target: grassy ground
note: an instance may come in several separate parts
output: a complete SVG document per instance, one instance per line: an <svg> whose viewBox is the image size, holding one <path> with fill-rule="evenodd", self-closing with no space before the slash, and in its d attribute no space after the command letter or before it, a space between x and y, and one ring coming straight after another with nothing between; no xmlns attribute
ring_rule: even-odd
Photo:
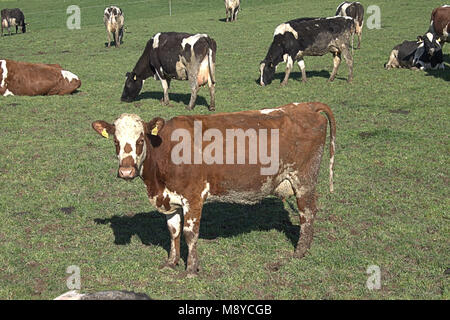
<svg viewBox="0 0 450 320"><path fill-rule="evenodd" d="M279 88L285 65L279 67L273 84L263 88L257 85L258 67L270 44L274 28L280 23L296 17L333 15L338 1L243 0L243 9L236 23L228 24L221 21L225 16L223 1L173 0L172 18L166 1L114 1L124 9L127 29L121 49L105 49L106 35L101 17L106 1L69 1L81 6L81 30L67 30L66 25L68 1L0 1L0 7L21 7L30 24L28 33L0 38L1 57L32 62L58 63L82 78L80 93L62 97L0 97L0 299L50 299L66 291L66 268L72 264L80 267L82 292L122 289L144 292L157 299L450 299L449 278L445 273L449 265L449 116L450 44L444 48L446 71L426 72L382 69L393 46L407 39L413 40L427 30L431 11L440 1L376 1L381 9L381 30L364 28L362 49L355 51L355 81L350 85L346 83L347 67L343 64L334 83L325 83L332 68L332 55L305 58L309 83L300 83L300 71L296 69L286 87ZM209 94L207 88L200 91L194 112L185 111L190 92L188 82L172 82L171 95L173 109L158 104L163 92L160 83L152 80L145 83L142 100L127 105L119 101L127 70L131 71L149 38L158 31L206 32L218 42L216 110L227 112L278 106L291 102L320 101L331 105L337 120L337 147L334 195L328 192L328 157L324 156L318 188L320 209L315 224L315 237L309 253L301 260L291 258L299 232L297 216L275 198L267 198L261 205L248 207L211 204L205 207L199 241L201 272L196 279L179 278L183 263L176 271L157 270L168 256L169 237L164 218L149 205L143 183L138 180L129 183L116 179L117 162L112 142L98 137L89 125L96 119L111 121L124 112L138 113L143 119L198 113L208 114ZM366 270L372 264L381 268L381 290L366 289ZM186 260L187 250L183 239L182 256ZM373 3L362 1L366 8Z"/></svg>

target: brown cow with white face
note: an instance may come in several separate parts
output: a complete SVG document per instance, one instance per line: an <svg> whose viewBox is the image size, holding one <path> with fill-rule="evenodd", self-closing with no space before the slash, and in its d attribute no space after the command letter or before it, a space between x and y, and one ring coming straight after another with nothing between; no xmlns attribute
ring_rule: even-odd
<svg viewBox="0 0 450 320"><path fill-rule="evenodd" d="M284 198L295 195L299 209L301 232L295 252L297 257L303 257L311 245L313 234L313 223L316 211L315 190L327 132L327 122L330 126L330 191L333 190L333 173L335 142L335 120L331 110L326 104L315 103L292 103L278 108L208 115L179 116L166 121L158 116L147 123L135 114L123 114L112 124L101 120L92 123L93 130L105 137L114 136L119 165L118 177L129 180L139 176L145 183L150 203L160 212L166 215L168 228L171 236L171 248L166 266L173 267L178 264L180 257L180 237L183 232L188 248L187 275L197 275L199 265L197 247L203 204L208 201L229 202L241 204L255 204L271 194ZM326 118L319 113L324 111Z"/></svg>
<svg viewBox="0 0 450 320"><path fill-rule="evenodd" d="M0 95L6 96L13 95L25 96L48 95L62 95L72 93L81 86L81 82L76 75L66 70L63 70L61 66L56 64L28 63L5 59L0 61Z"/></svg>

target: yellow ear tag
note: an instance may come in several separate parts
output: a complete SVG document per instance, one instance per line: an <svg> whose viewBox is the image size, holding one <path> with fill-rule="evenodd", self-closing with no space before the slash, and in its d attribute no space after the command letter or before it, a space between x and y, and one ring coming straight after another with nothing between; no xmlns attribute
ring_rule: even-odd
<svg viewBox="0 0 450 320"><path fill-rule="evenodd" d="M136 74L134 77L134 81L138 80L137 79Z"/></svg>
<svg viewBox="0 0 450 320"><path fill-rule="evenodd" d="M103 129L101 133L103 137L108 138L109 138L109 136L106 130L107 129Z"/></svg>
<svg viewBox="0 0 450 320"><path fill-rule="evenodd" d="M151 134L155 136L158 134L158 127L156 126L152 129Z"/></svg>

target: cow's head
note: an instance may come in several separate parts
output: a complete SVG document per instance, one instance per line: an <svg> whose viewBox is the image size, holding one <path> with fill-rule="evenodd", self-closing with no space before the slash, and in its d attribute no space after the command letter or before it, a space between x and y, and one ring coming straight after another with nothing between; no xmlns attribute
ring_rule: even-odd
<svg viewBox="0 0 450 320"><path fill-rule="evenodd" d="M126 75L126 79L125 84L121 98L121 101L127 102L131 102L136 99L139 93L142 88L144 80L138 76L137 76L135 72L131 72L127 72Z"/></svg>
<svg viewBox="0 0 450 320"><path fill-rule="evenodd" d="M92 126L95 131L107 139L111 134L114 138L114 141L119 162L118 177L123 179L130 180L142 174L144 161L149 151L151 140L147 136L158 136L158 133L164 125L165 121L161 118L155 118L147 123L142 121L140 117L134 114L123 114L112 124L101 120L93 122Z"/></svg>
<svg viewBox="0 0 450 320"><path fill-rule="evenodd" d="M273 80L276 68L276 67L272 62L265 60L263 60L260 65L260 85L263 86L271 84L272 80Z"/></svg>
<svg viewBox="0 0 450 320"><path fill-rule="evenodd" d="M418 39L419 42L423 43L424 49L427 54L431 57L439 50L441 50L440 39L434 34L430 32L428 32L423 36L419 36Z"/></svg>

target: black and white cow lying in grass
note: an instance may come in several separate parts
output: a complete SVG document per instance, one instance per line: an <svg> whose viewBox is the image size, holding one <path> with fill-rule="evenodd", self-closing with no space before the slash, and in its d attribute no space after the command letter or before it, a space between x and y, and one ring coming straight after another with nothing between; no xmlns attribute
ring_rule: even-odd
<svg viewBox="0 0 450 320"><path fill-rule="evenodd" d="M398 68L407 68L415 70L441 69L445 68L443 61L442 47L440 43L440 39L435 35L428 31L423 37L419 36L417 41L406 41L394 47L390 55L388 62L384 65L385 69Z"/></svg>
<svg viewBox="0 0 450 320"><path fill-rule="evenodd" d="M302 81L307 82L304 59L305 56L322 56L329 52L333 54L334 58L334 67L329 79L330 82L334 80L341 61L341 54L344 58L349 68L349 73L348 82L351 82L353 78L353 58L350 49L350 42L351 36L355 31L355 27L353 18L336 16L327 18L302 18L289 21L278 26L275 30L273 40L265 58L260 65L260 84L263 86L270 84L273 80L277 65L282 62L286 62L286 73L281 85L286 85L295 60L297 62L302 73Z"/></svg>
<svg viewBox="0 0 450 320"><path fill-rule="evenodd" d="M210 112L215 110L215 70L216 42L206 34L193 34L173 32L156 33L148 42L144 51L132 71L127 73L127 77L122 95L121 100L125 102L130 102L136 99L143 85L145 79L152 77L156 80L160 80L164 91L164 95L161 101L162 105L169 105L169 98L168 91L171 79L182 80L189 80L191 88L191 95L189 104L186 108L191 111L194 107L199 87L208 84L211 99L209 108Z"/></svg>

